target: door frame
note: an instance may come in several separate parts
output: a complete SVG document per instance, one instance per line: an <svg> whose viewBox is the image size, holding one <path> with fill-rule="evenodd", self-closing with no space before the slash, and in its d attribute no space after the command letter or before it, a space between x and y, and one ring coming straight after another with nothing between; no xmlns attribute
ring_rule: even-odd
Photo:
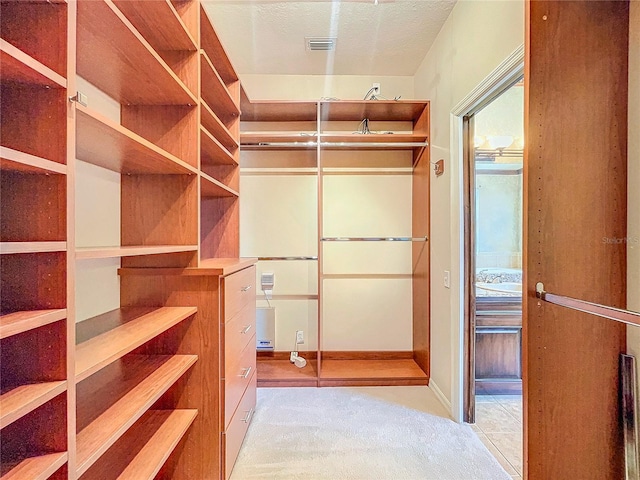
<svg viewBox="0 0 640 480"><path fill-rule="evenodd" d="M468 421L468 413L470 402L475 398L469 398L468 380L470 376L470 365L467 364L470 328L468 318L467 292L469 288L465 266L465 217L464 148L464 118L486 102L494 97L524 74L525 49L523 44L517 48L463 99L452 109L450 117L451 133L451 143L450 147L452 179L451 190L451 235L455 242L452 246L450 259L452 271L461 281L451 283L457 287L452 289L451 316L453 320L452 351L452 401L451 408L454 419L459 422Z"/></svg>

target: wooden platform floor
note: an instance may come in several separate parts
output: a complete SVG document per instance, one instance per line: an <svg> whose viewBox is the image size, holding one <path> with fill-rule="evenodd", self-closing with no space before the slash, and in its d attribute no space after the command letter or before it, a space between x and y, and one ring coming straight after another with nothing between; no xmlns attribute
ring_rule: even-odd
<svg viewBox="0 0 640 480"><path fill-rule="evenodd" d="M318 379L316 359L309 361L306 367L299 369L287 360L259 359L257 369L259 387L288 386L375 386L428 385L428 377L413 359L357 360L323 360L321 366L321 373Z"/></svg>

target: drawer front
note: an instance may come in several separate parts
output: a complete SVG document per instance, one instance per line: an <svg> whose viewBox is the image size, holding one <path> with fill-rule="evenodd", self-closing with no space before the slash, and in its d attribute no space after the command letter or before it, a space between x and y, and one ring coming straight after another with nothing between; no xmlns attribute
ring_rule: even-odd
<svg viewBox="0 0 640 480"><path fill-rule="evenodd" d="M253 303L255 306L255 299L256 293L255 280L256 270L254 265L250 267L235 273L224 278L224 290L225 322L231 320L246 304Z"/></svg>
<svg viewBox="0 0 640 480"><path fill-rule="evenodd" d="M255 335L252 335L248 344L242 352L238 360L226 363L225 368L225 426L228 425L240 401L256 370L256 358Z"/></svg>
<svg viewBox="0 0 640 480"><path fill-rule="evenodd" d="M522 379L521 355L522 341L520 328L477 327L476 332L475 363L476 379Z"/></svg>
<svg viewBox="0 0 640 480"><path fill-rule="evenodd" d="M253 340L255 346L256 324L256 311L255 304L251 303L246 305L236 316L224 325L225 337L225 365L234 364L240 356L245 347L249 344L250 340Z"/></svg>
<svg viewBox="0 0 640 480"><path fill-rule="evenodd" d="M256 404L256 396L257 374L254 372L244 395L237 410L223 436L225 468L225 474L224 478L229 479L233 468L254 412Z"/></svg>

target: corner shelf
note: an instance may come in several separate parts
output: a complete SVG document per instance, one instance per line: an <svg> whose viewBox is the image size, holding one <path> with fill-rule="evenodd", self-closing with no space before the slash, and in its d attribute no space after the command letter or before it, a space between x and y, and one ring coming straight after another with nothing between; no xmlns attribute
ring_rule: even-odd
<svg viewBox="0 0 640 480"><path fill-rule="evenodd" d="M237 197L239 196L238 192L232 189L220 182L211 177L205 173L201 172L201 197Z"/></svg>
<svg viewBox="0 0 640 480"><path fill-rule="evenodd" d="M27 173L56 174L67 174L67 169L66 165L13 149L8 147L0 146L0 170Z"/></svg>
<svg viewBox="0 0 640 480"><path fill-rule="evenodd" d="M43 253L62 252L66 251L66 242L51 241L53 242L0 242L0 255L34 253Z"/></svg>
<svg viewBox="0 0 640 480"><path fill-rule="evenodd" d="M113 2L150 44L158 51L166 50L171 51L180 50L197 51L196 44L170 0L150 1L138 3L127 0L113 0Z"/></svg>
<svg viewBox="0 0 640 480"><path fill-rule="evenodd" d="M77 159L114 171L127 174L196 174L197 170L183 161L133 132L101 115L81 105L76 104L77 120L76 128L77 134Z"/></svg>
<svg viewBox="0 0 640 480"><path fill-rule="evenodd" d="M52 382L34 383L15 387L0 396L0 428L3 428L34 410L48 401L67 390L67 381L54 381Z"/></svg>
<svg viewBox="0 0 640 480"><path fill-rule="evenodd" d="M0 339L6 338L18 334L58 321L65 319L67 315L67 309L53 309L51 310L20 311L4 314L0 316Z"/></svg>
<svg viewBox="0 0 640 480"><path fill-rule="evenodd" d="M0 64L2 64L2 80L7 81L56 88L66 88L67 82L65 78L48 67L44 65L5 40L0 38Z"/></svg>
<svg viewBox="0 0 640 480"><path fill-rule="evenodd" d="M201 133L201 154L203 163L209 165L238 165L238 161L234 157L216 138L203 127L200 127Z"/></svg>
<svg viewBox="0 0 640 480"><path fill-rule="evenodd" d="M67 462L68 456L66 452L60 452L58 453L44 453L40 455L25 458L14 464L7 465L3 464L0 470L0 479L5 480L22 480L26 479L35 480L46 480Z"/></svg>
<svg viewBox="0 0 640 480"><path fill-rule="evenodd" d="M197 99L117 7L110 0L78 1L77 16L77 42L78 46L77 65L77 73L91 83L122 104L145 105L197 105Z"/></svg>
<svg viewBox="0 0 640 480"><path fill-rule="evenodd" d="M201 69L202 97L205 101L220 118L229 119L240 116L240 110L234 101L228 89L209 58L205 52L201 50Z"/></svg>
<svg viewBox="0 0 640 480"><path fill-rule="evenodd" d="M153 480L170 455L183 437L197 416L197 410L191 409L180 409L176 410L152 410L148 412L108 451L82 476L83 480Z"/></svg>
<svg viewBox="0 0 640 480"><path fill-rule="evenodd" d="M218 117L204 100L201 100L201 125L209 131L214 136L231 152L239 148L239 144L238 142L231 133L228 128Z"/></svg>
<svg viewBox="0 0 640 480"><path fill-rule="evenodd" d="M132 256L151 255L171 253L176 253L192 251L197 251L197 245L155 245L153 246L125 246L103 247L82 247L76 248L75 255L76 260L127 257Z"/></svg>
<svg viewBox="0 0 640 480"><path fill-rule="evenodd" d="M196 355L153 356L141 355L130 355L111 365L93 377L86 380L87 385L79 384L77 388L78 398L77 475L81 476L103 454L198 360ZM116 400L101 411L104 404Z"/></svg>
<svg viewBox="0 0 640 480"><path fill-rule="evenodd" d="M76 357L76 383L81 381L165 331L196 313L197 309L193 307L162 307L158 308L128 307L115 310L81 322L76 325L77 336Z"/></svg>

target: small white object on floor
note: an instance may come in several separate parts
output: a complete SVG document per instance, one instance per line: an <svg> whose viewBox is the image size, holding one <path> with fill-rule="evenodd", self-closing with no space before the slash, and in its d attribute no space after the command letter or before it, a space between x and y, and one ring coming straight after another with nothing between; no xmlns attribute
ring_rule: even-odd
<svg viewBox="0 0 640 480"><path fill-rule="evenodd" d="M295 366L299 368L303 368L307 363L305 359L303 357L297 356L294 360L294 362Z"/></svg>

